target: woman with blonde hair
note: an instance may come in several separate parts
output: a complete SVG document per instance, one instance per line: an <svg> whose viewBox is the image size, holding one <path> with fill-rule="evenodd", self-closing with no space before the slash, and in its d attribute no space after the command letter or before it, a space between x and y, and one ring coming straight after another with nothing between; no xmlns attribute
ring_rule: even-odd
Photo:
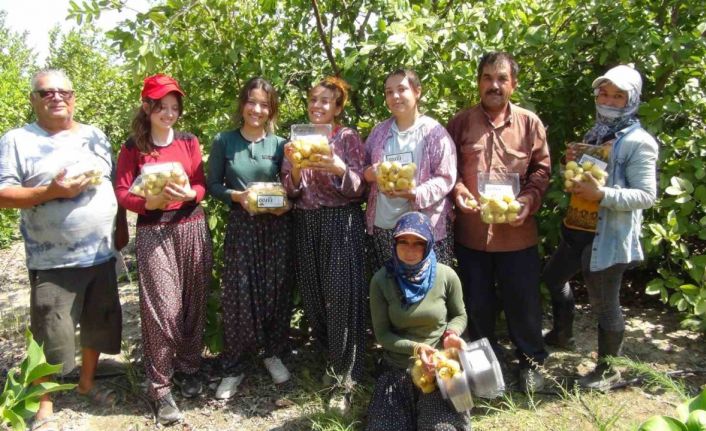
<svg viewBox="0 0 706 431"><path fill-rule="evenodd" d="M302 297L305 314L316 338L328 352L328 362L339 384L328 405L344 414L350 406L350 395L353 385L362 378L366 320L366 284L364 280L364 221L361 207L365 185L362 176L365 155L363 142L357 132L339 123L348 98L348 83L336 77L327 77L312 88L308 95L308 118L313 124L329 124L333 127L330 139L331 154L303 169L293 162L294 148L289 143L285 148L286 159L282 172L285 187L295 203L294 213L297 239L297 284Z"/></svg>

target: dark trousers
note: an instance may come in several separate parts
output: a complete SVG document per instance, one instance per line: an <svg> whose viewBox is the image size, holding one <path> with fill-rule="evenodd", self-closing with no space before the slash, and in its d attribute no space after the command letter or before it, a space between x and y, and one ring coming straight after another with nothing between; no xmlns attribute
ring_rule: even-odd
<svg viewBox="0 0 706 431"><path fill-rule="evenodd" d="M510 337L516 348L516 355L520 362L520 367L524 368L543 363L547 356L542 338L541 327L542 310L539 292L540 264L537 246L510 252L486 252L473 250L456 243L456 254L459 264L459 275L463 284L464 300L470 323L468 332L473 340L487 337L491 344L496 345L495 328L496 319L500 310L504 310Z"/></svg>
<svg viewBox="0 0 706 431"><path fill-rule="evenodd" d="M545 267L542 276L543 281L547 284L553 302L569 304L573 307L573 293L568 281L581 271L587 290L592 309L597 315L599 325L604 329L610 331L624 331L624 319L619 300L619 295L623 274L630 265L624 264L616 264L600 271L590 271L590 265L594 233L570 229L562 225L561 231L562 237L560 244Z"/></svg>

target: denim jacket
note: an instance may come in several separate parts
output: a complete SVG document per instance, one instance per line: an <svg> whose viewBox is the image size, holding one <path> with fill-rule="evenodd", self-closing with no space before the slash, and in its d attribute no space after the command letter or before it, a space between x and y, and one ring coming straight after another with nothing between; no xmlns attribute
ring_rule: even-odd
<svg viewBox="0 0 706 431"><path fill-rule="evenodd" d="M609 175L606 186L602 188L604 196L600 203L597 228L593 241L590 267L590 271L599 271L616 264L641 261L644 257L640 241L642 217L642 210L649 208L655 203L657 190L656 177L656 162L658 158L658 148L655 139L640 126L639 122L617 132L607 171Z"/></svg>

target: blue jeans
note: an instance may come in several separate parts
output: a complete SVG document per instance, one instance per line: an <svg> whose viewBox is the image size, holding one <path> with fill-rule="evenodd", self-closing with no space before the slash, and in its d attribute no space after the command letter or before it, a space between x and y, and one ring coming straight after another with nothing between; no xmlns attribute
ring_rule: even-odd
<svg viewBox="0 0 706 431"><path fill-rule="evenodd" d="M569 302L573 303L573 294L568 281L581 271L586 286L592 310L597 314L599 325L606 331L624 331L624 320L619 301L619 293L623 275L629 264L617 264L603 270L594 272L590 271L590 264L592 249L593 233L566 228L562 225L561 233L562 237L560 244L545 267L541 277L549 289L553 302L565 303Z"/></svg>
<svg viewBox="0 0 706 431"><path fill-rule="evenodd" d="M484 252L470 249L456 243L456 254L459 264L458 272L463 285L464 301L469 319L469 333L472 339L487 337L493 346L497 345L495 334L495 323L500 309L504 311L511 340L516 348L515 352L522 368L527 368L534 364L541 365L547 357L541 332L541 302L539 293L540 265L538 250L536 246L521 250L509 252Z"/></svg>

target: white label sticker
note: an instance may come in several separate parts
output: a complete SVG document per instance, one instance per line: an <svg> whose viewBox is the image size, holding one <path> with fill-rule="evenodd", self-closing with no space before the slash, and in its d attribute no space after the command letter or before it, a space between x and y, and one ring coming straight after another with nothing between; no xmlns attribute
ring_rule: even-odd
<svg viewBox="0 0 706 431"><path fill-rule="evenodd" d="M413 152L405 152L403 153L388 154L384 156L385 161L392 162L399 162L402 166L413 162Z"/></svg>
<svg viewBox="0 0 706 431"><path fill-rule="evenodd" d="M599 167L601 170L605 170L607 166L607 163L601 160L591 156L587 154L583 154L579 160L579 164L581 164L585 162L590 162L594 165Z"/></svg>
<svg viewBox="0 0 706 431"><path fill-rule="evenodd" d="M280 208L284 207L284 196L280 195L257 195L257 208Z"/></svg>
<svg viewBox="0 0 706 431"><path fill-rule="evenodd" d="M502 184L486 184L484 194L488 195L505 196L505 195L514 196L513 188L512 185Z"/></svg>

